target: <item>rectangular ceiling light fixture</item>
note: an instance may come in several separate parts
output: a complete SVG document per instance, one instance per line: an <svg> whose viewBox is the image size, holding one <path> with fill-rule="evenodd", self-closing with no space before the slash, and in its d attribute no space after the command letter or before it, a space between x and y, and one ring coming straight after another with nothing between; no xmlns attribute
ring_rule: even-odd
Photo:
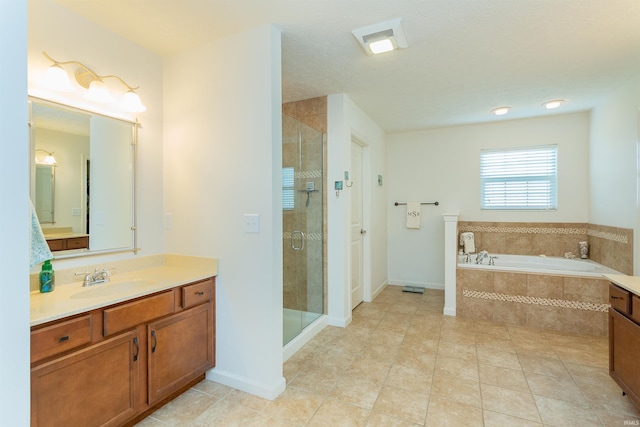
<svg viewBox="0 0 640 427"><path fill-rule="evenodd" d="M400 48L405 48L408 46L401 22L400 18L356 29L351 31L360 43L368 55L383 53Z"/></svg>

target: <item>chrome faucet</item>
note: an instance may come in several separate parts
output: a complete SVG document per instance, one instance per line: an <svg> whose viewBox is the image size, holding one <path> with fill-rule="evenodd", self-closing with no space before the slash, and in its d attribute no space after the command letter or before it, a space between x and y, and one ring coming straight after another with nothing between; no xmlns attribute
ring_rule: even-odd
<svg viewBox="0 0 640 427"><path fill-rule="evenodd" d="M76 272L75 275L83 275L84 277L83 283L83 287L91 286L96 284L105 283L110 280L111 273L106 267L102 269L96 268L93 273L89 272Z"/></svg>
<svg viewBox="0 0 640 427"><path fill-rule="evenodd" d="M482 264L482 260L486 258L489 258L488 252L485 250L478 252L476 259L476 264Z"/></svg>

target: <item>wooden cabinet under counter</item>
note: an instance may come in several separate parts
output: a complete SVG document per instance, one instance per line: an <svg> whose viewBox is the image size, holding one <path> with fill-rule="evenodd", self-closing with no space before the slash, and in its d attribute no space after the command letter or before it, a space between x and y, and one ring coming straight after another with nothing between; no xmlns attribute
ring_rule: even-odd
<svg viewBox="0 0 640 427"><path fill-rule="evenodd" d="M31 330L31 426L126 426L133 425L160 406L203 379L206 371L215 366L215 276L208 279L191 283L36 326Z"/></svg>
<svg viewBox="0 0 640 427"><path fill-rule="evenodd" d="M46 238L47 243L49 247L52 252L57 251L79 249L84 249L89 247L89 236L72 236L70 237L52 237Z"/></svg>
<svg viewBox="0 0 640 427"><path fill-rule="evenodd" d="M640 298L627 290L612 283L610 287L609 330L609 374L636 406L640 407L640 365L637 358L640 353Z"/></svg>

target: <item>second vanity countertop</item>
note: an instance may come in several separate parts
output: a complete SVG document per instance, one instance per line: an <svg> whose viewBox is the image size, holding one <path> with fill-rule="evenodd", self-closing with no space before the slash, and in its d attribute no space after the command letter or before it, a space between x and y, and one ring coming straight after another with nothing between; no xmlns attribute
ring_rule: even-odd
<svg viewBox="0 0 640 427"><path fill-rule="evenodd" d="M640 296L640 276L614 275L605 274L605 279L606 278L615 284L636 295Z"/></svg>
<svg viewBox="0 0 640 427"><path fill-rule="evenodd" d="M47 293L32 290L30 298L30 315L31 327L51 321L92 310L193 282L209 278L217 275L217 260L213 258L195 257L176 255L157 255L146 259L139 263L142 268L136 268L134 260L104 264L104 268L116 265L109 282L83 287L82 281L75 277L72 282L63 280L72 277L75 271L83 271L84 268L76 269L72 272L64 270L56 273L56 286L53 292ZM61 279L62 283L58 283L59 275Z"/></svg>

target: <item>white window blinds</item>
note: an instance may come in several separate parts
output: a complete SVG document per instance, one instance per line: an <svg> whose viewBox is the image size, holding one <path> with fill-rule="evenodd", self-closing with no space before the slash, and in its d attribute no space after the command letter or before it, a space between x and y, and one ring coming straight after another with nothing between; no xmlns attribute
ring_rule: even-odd
<svg viewBox="0 0 640 427"><path fill-rule="evenodd" d="M295 207L294 177L294 167L286 167L282 169L282 210L293 210Z"/></svg>
<svg viewBox="0 0 640 427"><path fill-rule="evenodd" d="M526 210L552 210L557 208L557 145L528 148L492 150L481 150L481 209Z"/></svg>

